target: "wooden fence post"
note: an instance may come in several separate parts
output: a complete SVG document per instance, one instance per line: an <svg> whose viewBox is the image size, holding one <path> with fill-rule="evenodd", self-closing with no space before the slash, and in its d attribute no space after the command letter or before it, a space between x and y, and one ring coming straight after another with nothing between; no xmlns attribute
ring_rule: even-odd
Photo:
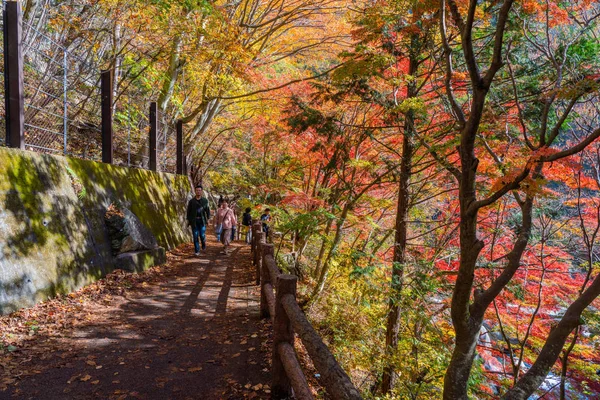
<svg viewBox="0 0 600 400"><path fill-rule="evenodd" d="M253 265L258 265L259 260L257 252L261 249L259 248L260 244L260 239L259 235L262 231L262 226L258 224L254 224L252 227L253 231L253 235L254 251Z"/></svg>
<svg viewBox="0 0 600 400"><path fill-rule="evenodd" d="M271 276L267 266L266 262L264 262L264 257L270 256L274 256L274 245L265 243L260 244L263 260L261 263L260 274L261 293L260 304L260 318L266 318L270 317L269 307L265 292L265 284L273 284L271 281Z"/></svg>
<svg viewBox="0 0 600 400"><path fill-rule="evenodd" d="M105 70L101 72L101 122L102 144L102 162L105 163L112 164L113 160L113 117L112 113L113 105L113 70Z"/></svg>
<svg viewBox="0 0 600 400"><path fill-rule="evenodd" d="M5 96L6 126L6 145L13 148L25 149L24 130L24 94L23 55L22 32L22 18L21 3L17 1L10 1L5 3L5 9L3 13L4 47L4 74Z"/></svg>
<svg viewBox="0 0 600 400"><path fill-rule="evenodd" d="M149 122L150 126L149 133L149 170L157 172L157 114L157 103L152 101L150 105Z"/></svg>
<svg viewBox="0 0 600 400"><path fill-rule="evenodd" d="M184 174L184 153L183 130L183 120L178 120L176 125L177 137L176 165L176 173L182 175L180 174Z"/></svg>
<svg viewBox="0 0 600 400"><path fill-rule="evenodd" d="M257 248L256 273L256 284L259 285L261 281L261 275L262 265L264 264L263 260L264 254L262 244L266 243L265 238L265 232L260 231L255 234L257 240L256 244Z"/></svg>
<svg viewBox="0 0 600 400"><path fill-rule="evenodd" d="M292 294L295 298L296 294L297 277L292 275L280 275L277 279L276 308L275 312L273 342L272 361L272 368L273 378L271 391L272 390L272 399L286 399L292 396L292 390L290 381L286 373L283 365L278 347L280 343L286 342L293 346L294 344L294 332L290 321L281 302L282 296Z"/></svg>

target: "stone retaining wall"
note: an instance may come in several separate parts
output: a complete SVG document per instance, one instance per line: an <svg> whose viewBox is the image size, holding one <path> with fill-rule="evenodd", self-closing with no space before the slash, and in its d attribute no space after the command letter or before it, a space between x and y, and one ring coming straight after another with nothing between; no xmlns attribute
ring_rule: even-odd
<svg viewBox="0 0 600 400"><path fill-rule="evenodd" d="M105 275L114 269L114 263L103 219L106 208L113 202L119 202L133 212L154 233L160 246L171 249L189 239L185 219L186 200L191 196L191 186L187 177L120 167L72 158L46 155L31 152L0 148L0 314L5 314L52 296L71 292Z"/></svg>

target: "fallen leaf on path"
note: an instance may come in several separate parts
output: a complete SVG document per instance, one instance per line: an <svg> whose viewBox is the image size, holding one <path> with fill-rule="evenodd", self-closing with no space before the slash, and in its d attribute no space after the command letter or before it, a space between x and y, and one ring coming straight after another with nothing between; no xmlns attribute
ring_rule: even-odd
<svg viewBox="0 0 600 400"><path fill-rule="evenodd" d="M91 379L91 376L90 375L86 375L81 378L79 379L82 381L87 381Z"/></svg>

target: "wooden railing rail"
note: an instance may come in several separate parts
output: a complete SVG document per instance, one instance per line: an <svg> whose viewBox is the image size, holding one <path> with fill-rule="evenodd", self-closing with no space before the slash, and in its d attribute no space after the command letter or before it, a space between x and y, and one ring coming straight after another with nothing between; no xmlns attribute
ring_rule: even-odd
<svg viewBox="0 0 600 400"><path fill-rule="evenodd" d="M297 277L293 275L282 274L278 268L274 256L274 246L266 242L260 221L253 225L253 238L252 242L253 262L256 267L256 275L260 277L261 291L260 314L262 318L272 318L274 332L273 336L272 383L271 391L273 399L285 399L293 396L297 399L304 400L314 399L304 373L298 361L294 347L295 336L298 335L321 377L320 381L329 395L336 400L353 400L362 398L360 394L319 335L312 326L299 306L296 299Z"/></svg>

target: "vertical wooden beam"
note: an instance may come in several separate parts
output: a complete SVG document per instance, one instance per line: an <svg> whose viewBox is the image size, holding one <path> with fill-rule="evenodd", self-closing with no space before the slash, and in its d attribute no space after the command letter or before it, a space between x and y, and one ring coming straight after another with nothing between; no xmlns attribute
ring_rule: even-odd
<svg viewBox="0 0 600 400"><path fill-rule="evenodd" d="M287 399L292 397L292 390L291 383L285 371L279 350L279 343L286 342L293 346L294 342L294 332L290 321L281 302L282 297L290 294L296 297L297 277L292 275L280 275L277 279L277 284L276 303L274 325L272 360L272 370L273 378L271 391L272 390L272 399Z"/></svg>
<svg viewBox="0 0 600 400"><path fill-rule="evenodd" d="M261 263L259 271L260 273L261 287L260 310L260 318L269 318L270 316L269 306L267 300L265 292L265 284L273 284L271 281L271 276L266 263L264 260ZM265 257L274 255L274 245L270 244L262 243L261 248L262 256Z"/></svg>
<svg viewBox="0 0 600 400"><path fill-rule="evenodd" d="M252 234L250 242L250 250L252 257L255 251L255 239ZM252 224L249 228L249 229L253 234L253 226ZM254 258L252 258L252 261L254 264Z"/></svg>
<svg viewBox="0 0 600 400"><path fill-rule="evenodd" d="M253 232L255 234L257 242L257 250L256 273L256 284L259 285L261 281L261 275L262 265L264 264L263 260L264 254L263 252L264 248L263 246L266 242L265 237L265 233L261 231ZM273 253L270 254L273 255Z"/></svg>
<svg viewBox="0 0 600 400"><path fill-rule="evenodd" d="M113 99L113 70L106 70L101 72L101 106L102 128L102 162L112 164L113 162L113 117L112 113Z"/></svg>
<svg viewBox="0 0 600 400"><path fill-rule="evenodd" d="M22 15L20 2L16 1L9 1L5 3L5 8L3 14L4 46L4 64L5 96L6 124L6 143L8 147L23 149L25 148L24 132L24 96L23 85L24 81L23 68L22 27Z"/></svg>
<svg viewBox="0 0 600 400"><path fill-rule="evenodd" d="M180 174L184 174L184 153L183 130L183 120L178 120L176 125L177 137L176 165L176 173L182 175Z"/></svg>
<svg viewBox="0 0 600 400"><path fill-rule="evenodd" d="M157 103L153 101L150 105L149 124L150 122L149 137L149 167L151 171L157 171L157 114Z"/></svg>
<svg viewBox="0 0 600 400"><path fill-rule="evenodd" d="M255 244L254 247L255 253L254 251L253 265L257 266L259 264L259 260L260 242L261 238L260 233L262 232L262 228L261 225L256 224L252 226L253 232L253 239Z"/></svg>

